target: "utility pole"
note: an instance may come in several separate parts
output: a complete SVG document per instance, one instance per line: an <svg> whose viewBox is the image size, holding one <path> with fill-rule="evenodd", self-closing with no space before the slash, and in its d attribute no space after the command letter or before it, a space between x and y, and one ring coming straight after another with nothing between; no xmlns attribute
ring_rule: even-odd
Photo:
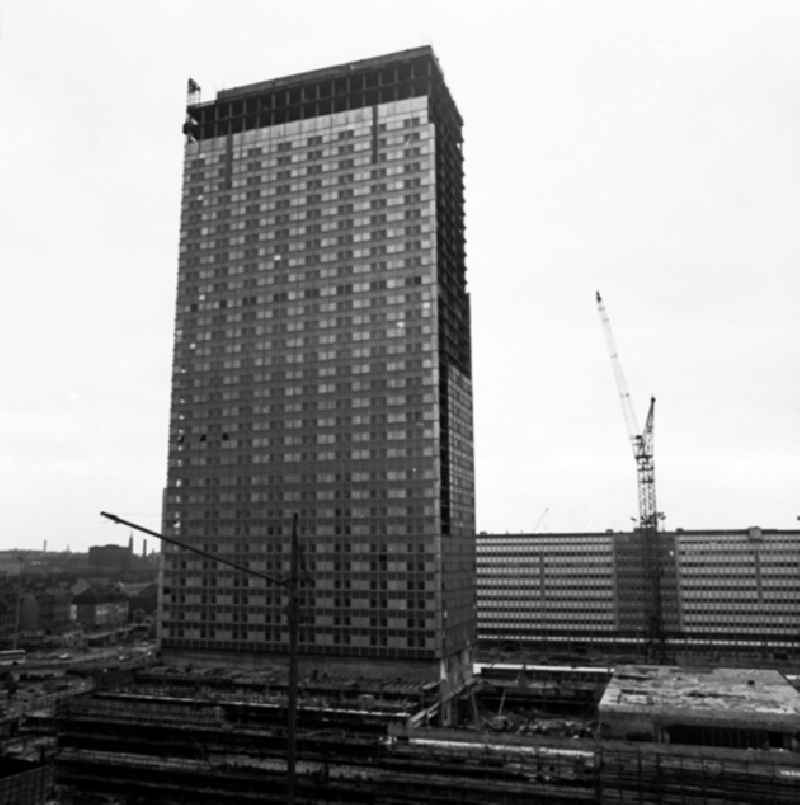
<svg viewBox="0 0 800 805"><path fill-rule="evenodd" d="M294 805L296 784L296 723L298 676L298 612L299 556L298 513L293 515L290 563L290 572L288 578L281 578L254 570L249 567L195 547L184 542L126 520L105 511L100 511L101 516L119 524L156 538L165 543L174 545L182 549L249 575L260 578L278 586L286 587L288 600L289 653L288 664L287 745L287 805Z"/></svg>

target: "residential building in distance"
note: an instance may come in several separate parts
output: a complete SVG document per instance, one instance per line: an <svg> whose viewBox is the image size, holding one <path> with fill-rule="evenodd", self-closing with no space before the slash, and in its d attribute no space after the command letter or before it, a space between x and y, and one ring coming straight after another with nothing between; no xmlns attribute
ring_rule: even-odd
<svg viewBox="0 0 800 805"><path fill-rule="evenodd" d="M107 572L122 573L130 569L137 559L130 548L115 544L90 546L88 553L89 570L99 572L105 571Z"/></svg>
<svg viewBox="0 0 800 805"><path fill-rule="evenodd" d="M129 612L129 599L125 594L112 587L91 587L73 598L73 604L75 608L76 620L87 629L102 629L127 624Z"/></svg>
<svg viewBox="0 0 800 805"><path fill-rule="evenodd" d="M644 640L647 629L643 603L646 580L640 532L608 532L602 533L556 534L478 534L477 543L478 632L480 640L494 642L579 641L593 644ZM725 646L769 645L778 650L800 650L800 532L753 527L739 530L677 531L659 532L661 627L666 641Z"/></svg>
<svg viewBox="0 0 800 805"><path fill-rule="evenodd" d="M21 592L19 619L19 629L23 632L43 632L47 634L56 634L69 630L71 623L71 615L72 593L66 584L50 584L46 577L40 581L34 577L24 585L24 592Z"/></svg>
<svg viewBox="0 0 800 805"><path fill-rule="evenodd" d="M469 674L474 628L474 511L470 315L466 289L461 118L431 47L420 48L222 91L204 103L189 81L172 388L170 440L164 515L166 533L269 574L287 573L293 514L297 513L306 579L299 637L300 653L310 662L366 664L412 675L414 670L456 683ZM287 651L286 597L281 589L183 552L165 549L160 626L163 655L251 660Z"/></svg>

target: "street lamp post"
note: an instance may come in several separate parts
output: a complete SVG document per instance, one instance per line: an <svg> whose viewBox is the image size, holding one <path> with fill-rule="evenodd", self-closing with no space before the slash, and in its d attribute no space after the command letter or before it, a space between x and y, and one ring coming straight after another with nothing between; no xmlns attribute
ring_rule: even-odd
<svg viewBox="0 0 800 805"><path fill-rule="evenodd" d="M113 522L152 536L162 541L221 564L226 565L240 572L263 579L274 585L286 587L288 600L289 649L288 668L287 741L287 805L294 805L296 781L296 728L298 673L298 612L299 556L298 513L293 515L289 578L283 578L260 572L249 567L195 547L184 542L123 519L110 513L101 510L100 515Z"/></svg>

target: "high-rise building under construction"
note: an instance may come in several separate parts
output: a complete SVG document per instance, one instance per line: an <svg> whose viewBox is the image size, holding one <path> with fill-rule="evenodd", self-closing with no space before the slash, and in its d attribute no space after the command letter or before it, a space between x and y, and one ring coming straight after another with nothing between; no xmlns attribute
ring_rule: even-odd
<svg viewBox="0 0 800 805"><path fill-rule="evenodd" d="M166 533L267 574L286 573L293 514L298 513L304 582L298 643L303 656L429 669L454 680L467 666L474 633L474 504L470 319L466 285L461 120L432 49L425 47L222 91L204 103L194 82L189 81L172 387L169 457L164 519ZM284 653L288 639L285 594L277 587L167 546L163 574L161 636L165 654L237 653L242 658Z"/></svg>

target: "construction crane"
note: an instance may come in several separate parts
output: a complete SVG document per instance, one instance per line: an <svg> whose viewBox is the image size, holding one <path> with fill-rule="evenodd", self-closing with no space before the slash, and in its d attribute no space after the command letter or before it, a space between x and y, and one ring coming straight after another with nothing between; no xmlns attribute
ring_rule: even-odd
<svg viewBox="0 0 800 805"><path fill-rule="evenodd" d="M596 291L596 300L611 361L625 422L637 469L638 492L640 527L643 531L655 530L659 517L656 505L655 476L653 442L655 396L651 398L644 428L640 431L629 391L622 368L608 313L599 291Z"/></svg>
<svg viewBox="0 0 800 805"><path fill-rule="evenodd" d="M627 430L637 470L637 483L639 510L639 528L642 540L644 570L649 578L651 595L644 598L649 600L646 613L647 626L651 637L660 640L663 634L661 612L661 579L657 530L658 521L664 516L657 511L654 457L654 419L655 397L651 396L644 427L640 431L630 395L622 368L608 313L600 293L596 290L596 301L610 357Z"/></svg>

